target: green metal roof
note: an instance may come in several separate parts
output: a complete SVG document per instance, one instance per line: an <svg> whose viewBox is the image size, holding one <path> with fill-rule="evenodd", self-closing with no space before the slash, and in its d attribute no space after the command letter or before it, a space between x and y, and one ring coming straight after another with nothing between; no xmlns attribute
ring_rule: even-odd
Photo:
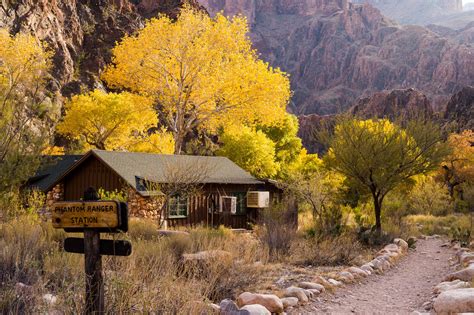
<svg viewBox="0 0 474 315"><path fill-rule="evenodd" d="M216 183L221 184L263 184L264 182L258 180L226 157L195 156L183 155L167 155L143 153L94 150L91 152L106 164L133 187L140 191L139 182L141 179L157 183L182 182L188 182L206 184Z"/></svg>
<svg viewBox="0 0 474 315"><path fill-rule="evenodd" d="M54 183L72 166L83 156L81 155L56 155L54 156L43 156L41 165L34 176L28 179L25 185L26 187L41 190L39 191L47 192L48 188Z"/></svg>

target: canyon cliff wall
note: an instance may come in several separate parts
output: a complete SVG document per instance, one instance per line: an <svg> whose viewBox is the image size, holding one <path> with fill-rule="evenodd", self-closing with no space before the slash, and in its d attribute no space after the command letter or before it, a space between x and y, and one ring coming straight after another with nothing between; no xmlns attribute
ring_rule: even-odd
<svg viewBox="0 0 474 315"><path fill-rule="evenodd" d="M251 28L251 37L262 58L290 74L294 95L290 109L296 114L330 114L345 111L360 97L366 97L378 91L396 89L416 88L426 95L437 110L441 108L451 95L466 85L471 85L474 81L474 48L466 41L451 39L420 26L403 26L384 17L379 10L370 5L353 4L343 0L336 1L320 0L287 1L283 0L200 0L201 4L213 14L219 11L232 15L240 12L249 17ZM239 10L238 3L242 3L246 10Z"/></svg>
<svg viewBox="0 0 474 315"><path fill-rule="evenodd" d="M464 27L474 20L474 12L463 12L463 5L462 0L352 0L353 3L365 3L370 4L380 9L383 14L403 24L413 24L424 25L435 24L458 29Z"/></svg>

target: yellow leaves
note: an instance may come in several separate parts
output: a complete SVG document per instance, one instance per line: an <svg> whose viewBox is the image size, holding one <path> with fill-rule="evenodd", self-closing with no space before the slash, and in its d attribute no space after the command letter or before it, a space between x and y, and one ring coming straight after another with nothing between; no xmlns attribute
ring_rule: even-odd
<svg viewBox="0 0 474 315"><path fill-rule="evenodd" d="M151 98L124 92L119 94L113 93L107 93L97 90L85 95L74 96L70 101L65 104L66 114L63 121L57 127L58 132L73 139L80 140L90 145L100 149L125 149L132 136L144 134L151 128L157 125L157 116L152 106L153 102Z"/></svg>
<svg viewBox="0 0 474 315"><path fill-rule="evenodd" d="M206 14L185 7L175 23L166 17L151 20L138 34L124 38L113 50L113 65L107 67L103 77L111 87L126 88L134 92L153 97L160 106L158 110L167 127L178 137L182 138L195 127L211 133L224 126L245 124L251 126L257 124L270 124L283 118L290 96L289 79L284 73L259 60L247 35L248 29L245 17L236 17L230 20L220 14L213 19Z"/></svg>
<svg viewBox="0 0 474 315"><path fill-rule="evenodd" d="M126 150L133 152L144 152L148 153L169 154L174 154L174 140L172 135L164 130L160 130L155 133L141 137L135 140L131 139L131 143Z"/></svg>
<svg viewBox="0 0 474 315"><path fill-rule="evenodd" d="M7 29L0 28L0 97L4 96L3 92L7 89L11 88L15 85L22 84L17 88L28 88L35 86L44 81L47 72L51 66L50 61L51 53L46 52L42 44L29 34L20 33L13 37L9 33Z"/></svg>

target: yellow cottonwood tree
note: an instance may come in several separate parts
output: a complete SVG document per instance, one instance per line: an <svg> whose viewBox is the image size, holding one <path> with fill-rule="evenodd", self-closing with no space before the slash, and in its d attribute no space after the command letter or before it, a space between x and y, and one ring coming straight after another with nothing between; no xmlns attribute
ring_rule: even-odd
<svg viewBox="0 0 474 315"><path fill-rule="evenodd" d="M230 20L221 15L211 18L207 14L184 7L176 22L165 16L150 21L138 34L124 38L113 50L113 64L107 68L103 76L111 87L123 88L155 98L160 119L168 130L173 133L176 155L181 153L186 136L193 130L197 129L207 132L215 132L220 126L241 125L270 124L283 118L290 95L289 79L286 74L258 59L257 53L251 48L251 42L247 36L248 28L245 18L237 17Z"/></svg>
<svg viewBox="0 0 474 315"><path fill-rule="evenodd" d="M451 197L454 197L455 191L457 189L462 200L462 187L464 183L474 183L474 132L471 130L466 130L459 134L451 134L448 139L448 143L452 151L442 164L442 174L443 180L449 191Z"/></svg>
<svg viewBox="0 0 474 315"><path fill-rule="evenodd" d="M70 101L65 104L66 113L63 121L57 127L58 132L73 139L82 141L93 147L100 149L107 150L127 149L130 144L136 142L137 137L146 135L150 128L156 127L158 120L156 113L153 109L151 98L146 97L126 92L118 94L114 93L108 93L98 90L89 93L89 94L74 96Z"/></svg>
<svg viewBox="0 0 474 315"><path fill-rule="evenodd" d="M15 187L34 173L35 169L39 164L39 155L46 146L52 137L50 130L56 118L56 107L46 88L49 79L50 59L51 55L46 49L43 44L29 34L21 33L12 36L7 29L0 28L0 191L9 190Z"/></svg>

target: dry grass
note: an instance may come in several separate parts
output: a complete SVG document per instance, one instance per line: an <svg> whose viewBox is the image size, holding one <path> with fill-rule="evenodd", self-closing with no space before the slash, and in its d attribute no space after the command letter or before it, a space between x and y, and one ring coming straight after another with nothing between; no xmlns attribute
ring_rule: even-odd
<svg viewBox="0 0 474 315"><path fill-rule="evenodd" d="M417 233L417 234L432 235L436 234L441 235L445 235L454 240L458 240L464 243L468 244L472 235L471 216L464 214L452 214L445 216L421 215L410 215L405 218L407 225L414 227Z"/></svg>
<svg viewBox="0 0 474 315"><path fill-rule="evenodd" d="M247 235L236 235L226 229L210 230L201 228L192 230L189 236L158 237L155 228L139 222L131 224L130 233L122 236L130 239L133 245L133 254L129 257L104 257L103 262L106 287L106 307L108 312L115 313L146 312L171 313L199 313L208 301L219 301L224 298L232 297L246 287L258 281L259 274L252 264L260 258L259 243ZM54 310L66 313L79 313L83 311L84 276L83 271L83 256L62 252L61 245L66 233L57 230L53 230L48 222L42 222L30 216L25 216L0 225L1 269L0 309L7 313L42 313ZM204 270L193 265L187 265L181 258L182 253L193 253L204 250L228 250L234 259L228 260L211 259ZM54 306L48 305L41 297L48 292L58 296L58 301ZM15 285L20 282L29 286L22 290L15 289Z"/></svg>

